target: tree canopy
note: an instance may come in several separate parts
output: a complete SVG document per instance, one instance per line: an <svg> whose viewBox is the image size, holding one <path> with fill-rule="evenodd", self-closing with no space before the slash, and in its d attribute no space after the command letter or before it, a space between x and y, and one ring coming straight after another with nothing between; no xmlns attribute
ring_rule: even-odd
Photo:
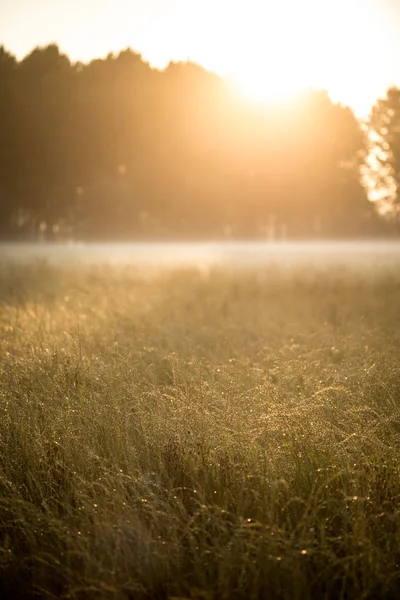
<svg viewBox="0 0 400 600"><path fill-rule="evenodd" d="M3 235L62 237L85 239L201 238L278 236L284 233L290 238L370 235L379 229L378 220L359 175L367 152L367 138L350 108L333 103L324 91L309 91L293 103L256 105L243 101L228 82L193 63L172 63L163 71L153 69L136 53L130 49L85 64L72 62L54 44L33 51L19 62L4 47L0 48L0 230ZM391 175L400 182L400 151L389 156ZM400 147L400 137L391 140L381 127L380 134L390 148Z"/></svg>
<svg viewBox="0 0 400 600"><path fill-rule="evenodd" d="M372 179L379 197L389 210L396 214L399 212L400 204L400 90L396 87L391 87L384 98L378 99L372 110L369 120L369 126L372 161Z"/></svg>

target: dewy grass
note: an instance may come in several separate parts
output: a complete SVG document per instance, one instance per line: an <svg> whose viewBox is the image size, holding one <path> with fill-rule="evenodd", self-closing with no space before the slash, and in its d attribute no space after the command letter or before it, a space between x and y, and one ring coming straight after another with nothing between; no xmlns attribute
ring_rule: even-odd
<svg viewBox="0 0 400 600"><path fill-rule="evenodd" d="M121 598L276 599L399 598L400 588L400 363L400 273L365 273L334 269L281 271L276 268L241 273L181 271L144 275L130 268L58 268L1 264L0 277L0 598Z"/></svg>

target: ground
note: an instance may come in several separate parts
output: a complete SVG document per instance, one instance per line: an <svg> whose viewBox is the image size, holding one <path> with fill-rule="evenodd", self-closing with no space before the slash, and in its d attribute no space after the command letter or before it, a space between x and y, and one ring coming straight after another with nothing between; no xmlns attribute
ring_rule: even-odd
<svg viewBox="0 0 400 600"><path fill-rule="evenodd" d="M400 272L398 268L359 270L342 267L282 269L270 266L252 270L183 270L143 273L131 267L54 267L45 264L17 265L3 262L0 267L0 598L118 598L278 599L398 598L400 593Z"/></svg>

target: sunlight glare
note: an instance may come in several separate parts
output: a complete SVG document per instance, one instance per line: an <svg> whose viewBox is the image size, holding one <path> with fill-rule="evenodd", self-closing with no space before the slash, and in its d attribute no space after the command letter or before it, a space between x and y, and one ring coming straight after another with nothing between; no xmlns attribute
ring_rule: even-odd
<svg viewBox="0 0 400 600"><path fill-rule="evenodd" d="M293 76L289 78L284 70L274 69L269 69L268 73L264 77L260 77L260 69L256 66L252 69L248 69L238 74L233 77L235 83L242 96L247 100L257 103L268 102L280 102L293 99L301 93L306 87L300 78Z"/></svg>
<svg viewBox="0 0 400 600"><path fill-rule="evenodd" d="M313 87L328 90L332 98L362 107L372 87L371 69L378 74L379 54L371 40L382 40L382 31L387 30L377 7L376 0L364 0L361 10L357 0L338 0L330 3L313 0L247 0L246 4L225 0L206 0L196 5L178 0L168 19L164 17L147 38L152 45L152 57L159 65L166 48L171 49L163 64L183 56L229 78L246 98L257 102L290 99L300 91ZM364 59L360 64L360 51Z"/></svg>

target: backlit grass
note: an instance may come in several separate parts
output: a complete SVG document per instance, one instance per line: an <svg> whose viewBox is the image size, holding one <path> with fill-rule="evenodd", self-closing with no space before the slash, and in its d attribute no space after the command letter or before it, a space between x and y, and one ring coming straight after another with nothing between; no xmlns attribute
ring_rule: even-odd
<svg viewBox="0 0 400 600"><path fill-rule="evenodd" d="M352 272L337 268L327 271L266 269L243 273L183 271L143 274L130 268L61 269L44 265L18 266L3 263L0 268L0 598L121 598L276 599L399 598L400 585L400 272Z"/></svg>

